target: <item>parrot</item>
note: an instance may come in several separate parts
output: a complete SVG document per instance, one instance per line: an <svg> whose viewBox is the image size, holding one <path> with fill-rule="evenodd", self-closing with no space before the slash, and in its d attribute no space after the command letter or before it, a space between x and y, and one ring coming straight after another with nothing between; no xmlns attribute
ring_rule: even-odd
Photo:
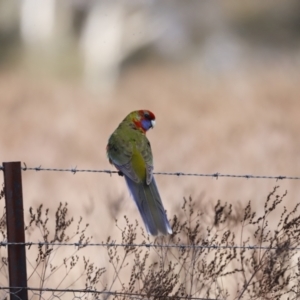
<svg viewBox="0 0 300 300"><path fill-rule="evenodd" d="M153 161L152 152L149 140L146 136L147 131L155 126L155 116L150 110L137 110L128 114L109 138L106 150L109 162L116 167L120 175L123 175L131 194L138 209L147 231L152 236L172 234L172 230L167 217L153 174Z"/></svg>

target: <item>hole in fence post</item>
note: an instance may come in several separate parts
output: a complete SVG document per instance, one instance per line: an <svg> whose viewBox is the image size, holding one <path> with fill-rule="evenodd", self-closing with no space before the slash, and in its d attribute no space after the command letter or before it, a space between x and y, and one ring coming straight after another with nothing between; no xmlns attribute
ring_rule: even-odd
<svg viewBox="0 0 300 300"><path fill-rule="evenodd" d="M26 300L28 299L27 284L26 259L25 236L24 227L23 204L21 170L21 162L9 162L7 163L3 163L4 181L4 190L6 207L7 235L8 243L24 243L19 245L8 245L8 261L9 275L10 297L11 300L21 299Z"/></svg>

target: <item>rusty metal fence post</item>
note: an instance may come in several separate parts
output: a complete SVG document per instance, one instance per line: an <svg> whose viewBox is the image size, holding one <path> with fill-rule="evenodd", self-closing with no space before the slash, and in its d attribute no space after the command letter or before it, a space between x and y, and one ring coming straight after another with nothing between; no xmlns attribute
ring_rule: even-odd
<svg viewBox="0 0 300 300"><path fill-rule="evenodd" d="M22 243L17 245L11 244L8 245L8 257L9 275L10 297L11 300L15 300L19 299L26 300L28 299L27 284L26 259L25 235L24 228L23 203L22 190L21 167L21 162L8 162L3 164L4 180L4 191L6 207L7 233L7 237L8 243Z"/></svg>

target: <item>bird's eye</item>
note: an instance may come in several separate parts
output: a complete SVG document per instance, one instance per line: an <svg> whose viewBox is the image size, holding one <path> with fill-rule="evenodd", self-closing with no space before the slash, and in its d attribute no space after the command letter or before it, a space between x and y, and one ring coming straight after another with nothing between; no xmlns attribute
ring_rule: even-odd
<svg viewBox="0 0 300 300"><path fill-rule="evenodd" d="M144 116L146 119L150 119L150 114L148 112L144 112Z"/></svg>

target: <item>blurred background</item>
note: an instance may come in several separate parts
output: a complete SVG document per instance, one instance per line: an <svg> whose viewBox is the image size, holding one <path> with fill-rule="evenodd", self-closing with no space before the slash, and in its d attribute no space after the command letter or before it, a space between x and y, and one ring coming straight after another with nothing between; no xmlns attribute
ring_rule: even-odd
<svg viewBox="0 0 300 300"><path fill-rule="evenodd" d="M133 110L145 108L155 112L158 126L148 134L153 150L155 171L168 172L184 172L300 176L300 1L219 1L103 0L9 0L0 0L0 129L1 134L0 155L2 162L21 161L32 167L95 169L113 169L107 161L105 147L109 136L125 116ZM89 231L96 243L110 235L117 239L121 232L113 226L117 217L122 228L124 214L142 223L127 189L123 178L116 175L80 173L52 173L28 171L23 173L23 187L25 211L42 203L53 214L60 202L68 202L70 210L75 218L81 216L90 224ZM201 204L214 203L219 199L245 206L249 200L260 210L267 195L275 185L280 185L282 192L289 191L284 204L289 207L299 202L300 190L298 181L286 180L278 182L274 180L157 176L157 183L170 219L183 203L183 197L192 197ZM103 259L97 255L97 249L89 248L89 255L100 264Z"/></svg>

